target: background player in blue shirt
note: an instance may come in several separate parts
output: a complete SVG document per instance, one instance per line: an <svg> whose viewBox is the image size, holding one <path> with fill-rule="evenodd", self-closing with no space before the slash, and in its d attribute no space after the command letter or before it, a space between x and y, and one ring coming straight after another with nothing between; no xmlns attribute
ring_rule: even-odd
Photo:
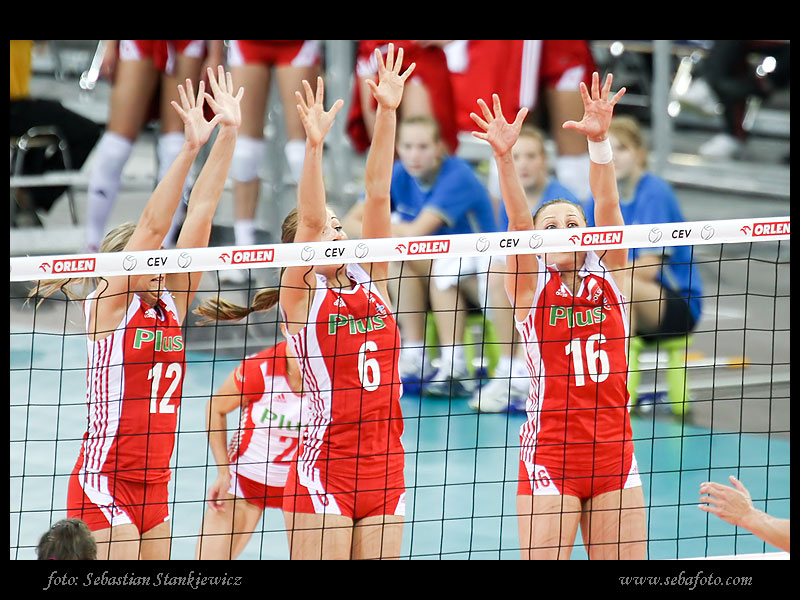
<svg viewBox="0 0 800 600"><path fill-rule="evenodd" d="M701 316L702 285L699 270L693 262L693 246L674 246L661 248L631 249L629 257L635 267L631 298L634 333L645 339L682 335L692 332ZM612 146L620 196L620 206L626 225L677 222L685 221L672 187L661 178L646 170L647 152L639 125L632 117L622 116L613 119L609 129L609 138ZM594 200L590 196L585 210L589 226L594 226L593 215Z"/></svg>

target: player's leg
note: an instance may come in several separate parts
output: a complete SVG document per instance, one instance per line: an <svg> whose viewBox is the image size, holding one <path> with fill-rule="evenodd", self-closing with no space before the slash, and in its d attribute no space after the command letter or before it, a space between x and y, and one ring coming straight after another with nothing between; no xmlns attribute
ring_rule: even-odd
<svg viewBox="0 0 800 600"><path fill-rule="evenodd" d="M88 250L97 251L105 233L106 225L117 199L123 168L130 156L135 141L146 119L158 79L158 72L151 57L133 60L121 59L118 63L110 101L110 113L105 132L98 143L93 161L87 195L86 232L86 246Z"/></svg>
<svg viewBox="0 0 800 600"><path fill-rule="evenodd" d="M353 520L349 517L343 515L317 514L294 512L283 512L287 529L290 533L289 546L291 560L350 560L353 534Z"/></svg>
<svg viewBox="0 0 800 600"><path fill-rule="evenodd" d="M283 110L287 139L284 151L288 166L293 179L297 183L299 183L305 156L305 131L296 108L297 103L295 93L302 90L302 80L308 81L312 88L316 90L316 80L321 71L314 57L318 55L314 53L308 60L299 62L299 64L281 65L275 67L275 75Z"/></svg>
<svg viewBox="0 0 800 600"><path fill-rule="evenodd" d="M266 109L270 87L271 68L264 63L252 62L229 67L235 90L242 86L246 91L240 104L242 117L242 121L231 166L231 177L234 182L234 235L236 245L251 245L255 243L255 221L260 191L259 169L262 164L265 153L265 142L263 136Z"/></svg>
<svg viewBox="0 0 800 600"><path fill-rule="evenodd" d="M355 560L364 559L395 559L399 558L401 551L404 520L404 516L396 515L378 515L360 519L354 526L351 558Z"/></svg>
<svg viewBox="0 0 800 600"><path fill-rule="evenodd" d="M97 544L97 560L138 560L140 551L140 535L136 526L131 523L119 525L98 530L92 532L94 538Z"/></svg>
<svg viewBox="0 0 800 600"><path fill-rule="evenodd" d="M224 503L222 509L218 511L207 508L203 520L201 535L198 541L195 558L202 560L231 560L237 558L245 548L262 513L262 509L246 500L239 498L234 498L231 494L227 494L221 499Z"/></svg>
<svg viewBox="0 0 800 600"><path fill-rule="evenodd" d="M641 486L608 492L585 501L584 515L581 521L581 530L591 560L604 559L647 559L647 538L646 517L643 490Z"/></svg>
<svg viewBox="0 0 800 600"><path fill-rule="evenodd" d="M533 495L519 494L517 498L517 507L521 554L523 560L538 560L569 559L581 517L581 503L578 497L566 495Z"/></svg>
<svg viewBox="0 0 800 600"><path fill-rule="evenodd" d="M419 381L431 373L432 369L424 351L428 305L428 296L429 280L432 261L427 260L390 262L389 290L395 306L395 313L401 332L403 346L400 357L400 375L404 380Z"/></svg>
<svg viewBox="0 0 800 600"><path fill-rule="evenodd" d="M170 521L166 520L142 534L139 558L143 560L169 560L171 548L171 532Z"/></svg>
<svg viewBox="0 0 800 600"><path fill-rule="evenodd" d="M185 86L186 79L191 79L195 94L197 94L199 83L204 75L201 71L204 60L204 54L188 54L172 49L174 60L174 67L171 73L162 73L162 80L159 110L161 129L157 144L158 169L157 178L161 180L179 153L184 143L184 125L180 116L170 104L173 100L180 105L178 84ZM186 213L186 205L192 184L191 177L187 177L183 190L183 202L179 203L166 239L165 247L173 247Z"/></svg>

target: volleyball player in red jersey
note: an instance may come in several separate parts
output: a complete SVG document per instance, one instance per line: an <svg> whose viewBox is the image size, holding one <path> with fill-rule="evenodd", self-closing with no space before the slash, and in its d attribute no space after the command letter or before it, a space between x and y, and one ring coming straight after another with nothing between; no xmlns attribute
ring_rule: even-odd
<svg viewBox="0 0 800 600"><path fill-rule="evenodd" d="M347 117L346 131L355 149L363 153L369 148L373 135L376 112L376 103L370 93L369 81L374 81L378 72L375 50L385 53L390 42L397 48L403 47L406 61L416 64L414 76L405 86L403 104L399 109L402 119L417 116L430 116L437 122L441 138L450 154L455 154L458 147L458 131L456 121L455 100L445 53L440 41L400 40L359 40L356 52L355 78L350 106Z"/></svg>
<svg viewBox="0 0 800 600"><path fill-rule="evenodd" d="M88 370L87 375L88 427L68 489L67 516L84 520L91 529L98 544L98 558L123 559L168 559L171 547L167 488L185 366L185 346L181 325L202 277L196 273L105 277L83 303L87 329ZM125 224L113 229L103 241L102 251L135 251L159 249L180 200L184 182L192 163L218 123L218 135L190 197L185 224L177 241L178 248L207 246L213 218L227 175L240 122L239 104L243 90L233 97L231 77L219 66L218 77L208 68L212 98L201 81L196 99L190 79L178 89L182 105L172 104L184 123L185 144L148 201L137 224ZM38 292L44 296L64 286L53 281ZM216 114L209 122L202 113L205 99Z"/></svg>
<svg viewBox="0 0 800 600"><path fill-rule="evenodd" d="M643 493L634 455L627 388L627 342L629 337L627 248L604 251L602 258L592 251L509 256L505 285L514 310L516 325L525 345L532 384L527 405L528 420L521 428L520 477L517 500L522 558L569 558L579 524L590 559L646 558L646 522ZM478 101L484 118L472 113L473 120L485 131L472 134L491 143L500 174L502 195L509 218L509 231L585 227L587 222L581 208L573 203L557 200L546 204L532 217L510 153L527 111L523 107L510 125L503 115L499 98L495 93L492 113L482 99ZM601 90L597 72L593 73L591 96L585 84L579 84L585 110L581 122L567 121L562 125L587 135L591 159L590 174L597 226L623 226L608 133L614 105L624 93L624 88L610 98L612 75L608 76Z"/></svg>
<svg viewBox="0 0 800 600"><path fill-rule="evenodd" d="M226 379L209 402L206 412L210 447L217 463L219 475L209 488L208 503L197 548L196 559L235 559L244 550L257 523L266 508L281 508L287 476L298 449L301 416L301 400L302 378L295 358L285 340L273 346L246 358ZM239 425L226 449L227 415L238 408L241 412Z"/></svg>
<svg viewBox="0 0 800 600"><path fill-rule="evenodd" d="M283 508L291 540L291 559L331 559L398 558L401 550L405 506L404 451L400 440L403 424L399 400L403 390L397 366L401 340L389 300L386 263L350 264L286 268L281 280L280 305L303 376L308 410L297 461L288 477ZM401 75L403 50L388 46L386 64L377 50L379 83L369 85L378 105L374 135L366 166L365 179L366 191L363 239L391 236L390 210L390 185L393 161L397 108L401 100L405 81L413 70L413 64ZM337 217L327 210L322 172L323 140L343 102L338 99L329 112L324 112L322 79L318 79L316 98L305 81L305 100L298 91L299 110L307 133L306 155L298 195L296 243L347 239Z"/></svg>

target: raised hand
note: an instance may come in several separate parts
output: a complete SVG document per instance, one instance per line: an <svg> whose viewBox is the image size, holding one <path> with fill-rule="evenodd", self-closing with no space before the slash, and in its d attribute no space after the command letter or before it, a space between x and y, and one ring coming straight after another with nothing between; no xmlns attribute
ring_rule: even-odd
<svg viewBox="0 0 800 600"><path fill-rule="evenodd" d="M400 72L404 51L402 47L398 49L396 60L394 60L394 46L391 42L388 47L385 65L380 50L376 48L375 55L377 60L379 84L370 79L367 83L372 92L373 96L380 106L386 109L396 109L401 101L405 82L415 69L416 63L412 63L401 76Z"/></svg>
<svg viewBox="0 0 800 600"><path fill-rule="evenodd" d="M627 90L623 87L609 100L609 96L613 77L609 72L601 91L599 84L599 74L594 72L592 78L592 84L591 97L585 83L581 82L579 86L584 105L584 116L580 122L572 121L567 121L561 126L566 129L574 129L585 134L590 141L599 142L604 140L613 115L613 108Z"/></svg>
<svg viewBox="0 0 800 600"><path fill-rule="evenodd" d="M471 132L474 137L489 142L493 149L495 155L503 155L512 149L518 138L523 123L528 110L524 107L519 110L513 123L509 124L503 114L498 94L492 94L493 102L494 116L482 98L477 100L483 114L483 119L474 113L469 113L472 120L485 132Z"/></svg>
<svg viewBox="0 0 800 600"><path fill-rule="evenodd" d="M297 109L306 132L307 141L315 145L321 144L330 129L336 114L340 110L344 103L342 99L337 100L329 111L325 111L323 102L324 98L324 86L322 77L317 77L316 97L314 94L309 83L305 80L302 81L306 96L305 100L300 92L296 90L296 97L298 101Z"/></svg>
<svg viewBox="0 0 800 600"><path fill-rule="evenodd" d="M244 88L240 87L235 97L233 95L233 86L231 73L226 73L221 65L218 68L218 78L214 77L213 69L207 68L209 84L214 94L213 97L206 92L205 97L222 126L240 127L241 122L241 117L240 102L244 92Z"/></svg>
<svg viewBox="0 0 800 600"><path fill-rule="evenodd" d="M177 111L184 123L184 129L185 143L195 149L199 149L209 138L214 128L223 116L217 115L210 121L206 121L203 110L205 87L203 81L199 83L197 96L195 97L191 80L186 78L186 88L182 85L178 86L181 105L172 100L170 105Z"/></svg>

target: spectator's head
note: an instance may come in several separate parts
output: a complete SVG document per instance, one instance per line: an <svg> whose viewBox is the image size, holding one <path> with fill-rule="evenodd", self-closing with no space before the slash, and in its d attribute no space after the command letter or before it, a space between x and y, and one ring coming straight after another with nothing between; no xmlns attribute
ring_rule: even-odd
<svg viewBox="0 0 800 600"><path fill-rule="evenodd" d="M37 548L37 554L38 560L97 560L97 546L94 537L86 524L80 519L71 518L56 522L41 538Z"/></svg>
<svg viewBox="0 0 800 600"><path fill-rule="evenodd" d="M608 135L613 151L615 171L618 179L627 179L633 174L639 173L647 168L647 150L641 128L638 123L633 117L625 116L613 117L609 127Z"/></svg>
<svg viewBox="0 0 800 600"><path fill-rule="evenodd" d="M538 128L527 124L522 126L519 137L512 150L512 154L516 170L523 188L528 189L537 189L543 187L547 179L548 173L548 168L544 134Z"/></svg>
<svg viewBox="0 0 800 600"><path fill-rule="evenodd" d="M444 157L446 148L440 134L440 130L436 120L428 116L411 116L401 120L398 127L397 142L396 147L398 156L404 168L412 177L424 179L428 175L436 171Z"/></svg>

